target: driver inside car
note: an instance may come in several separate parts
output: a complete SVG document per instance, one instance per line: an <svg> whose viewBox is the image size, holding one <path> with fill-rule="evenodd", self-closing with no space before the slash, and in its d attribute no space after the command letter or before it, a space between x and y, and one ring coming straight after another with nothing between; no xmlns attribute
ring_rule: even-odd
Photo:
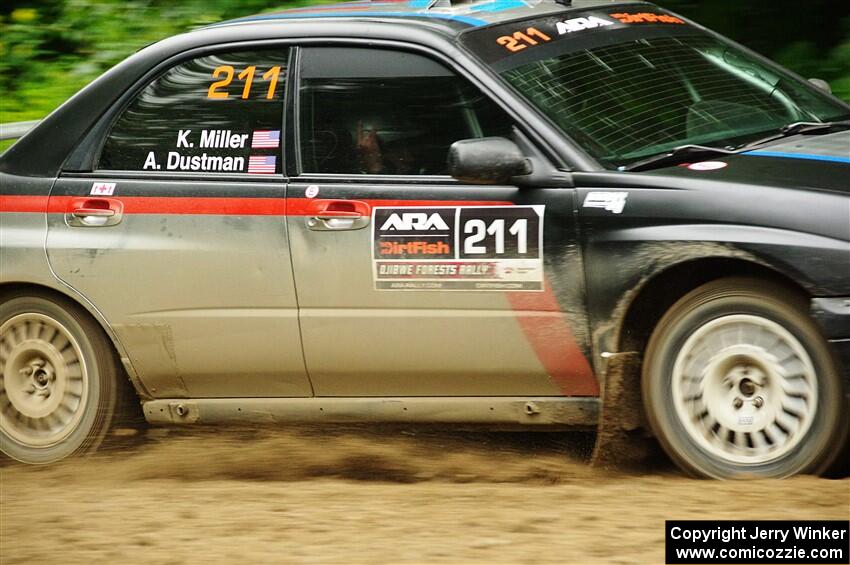
<svg viewBox="0 0 850 565"><path fill-rule="evenodd" d="M362 119L357 126L355 147L361 170L364 174L404 175L423 174L422 169L416 166L414 154L411 150L406 137L390 141L386 141L380 138L375 126L364 126Z"/></svg>

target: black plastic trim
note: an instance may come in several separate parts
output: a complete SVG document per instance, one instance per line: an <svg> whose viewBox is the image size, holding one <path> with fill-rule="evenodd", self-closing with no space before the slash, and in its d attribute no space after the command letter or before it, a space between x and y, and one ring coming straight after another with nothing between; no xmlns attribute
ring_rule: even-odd
<svg viewBox="0 0 850 565"><path fill-rule="evenodd" d="M831 339L850 339L850 297L831 297L827 298L813 298L811 304L811 309L813 317L819 322L825 333Z"/></svg>

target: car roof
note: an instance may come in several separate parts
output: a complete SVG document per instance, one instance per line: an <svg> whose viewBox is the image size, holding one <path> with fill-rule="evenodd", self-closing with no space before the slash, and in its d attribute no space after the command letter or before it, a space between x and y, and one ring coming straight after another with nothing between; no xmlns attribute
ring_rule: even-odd
<svg viewBox="0 0 850 565"><path fill-rule="evenodd" d="M347 18L362 21L392 21L435 29L435 24L451 35L470 29L562 12L588 10L626 4L647 4L636 0L479 0L459 2L448 0L364 0L311 6L260 14L222 22L209 27L248 25L258 23L283 22L289 20L323 20L331 18Z"/></svg>

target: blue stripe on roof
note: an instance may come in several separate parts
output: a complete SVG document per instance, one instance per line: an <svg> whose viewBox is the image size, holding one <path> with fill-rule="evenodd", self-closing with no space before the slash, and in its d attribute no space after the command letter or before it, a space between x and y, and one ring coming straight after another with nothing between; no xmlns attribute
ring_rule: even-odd
<svg viewBox="0 0 850 565"><path fill-rule="evenodd" d="M521 8L527 8L528 4L522 0L493 0L495 1L471 7L469 12L499 12L512 9Z"/></svg>
<svg viewBox="0 0 850 565"><path fill-rule="evenodd" d="M847 158L835 156L810 154L766 151L757 150L744 153L744 155L748 155L766 157L786 158L818 161L835 162L847 164L850 164L850 157Z"/></svg>
<svg viewBox="0 0 850 565"><path fill-rule="evenodd" d="M487 25L486 21L476 18L465 16L434 12L420 12L416 11L408 12L381 12L377 11L331 12L326 12L318 11L316 12L306 12L294 14L273 14L253 16L248 18L232 20L228 23L283 19L329 18L334 17L416 17L432 19L440 19L460 22L472 26L478 26Z"/></svg>

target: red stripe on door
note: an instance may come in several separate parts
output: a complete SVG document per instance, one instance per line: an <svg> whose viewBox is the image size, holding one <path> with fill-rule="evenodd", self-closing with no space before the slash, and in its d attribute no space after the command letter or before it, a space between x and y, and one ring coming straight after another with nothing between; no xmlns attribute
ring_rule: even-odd
<svg viewBox="0 0 850 565"><path fill-rule="evenodd" d="M311 198L293 198L191 197L112 196L111 199L120 200L124 205L124 214L151 214L222 215L279 215L306 216L316 213L310 209ZM49 199L43 196L2 195L0 199L0 211L7 212L56 213L66 213L72 200L86 197L85 195L73 196L54 196ZM505 206L514 205L508 201L411 200L373 199L362 200L373 207Z"/></svg>
<svg viewBox="0 0 850 565"><path fill-rule="evenodd" d="M45 213L47 209L48 200L47 196L18 195L0 195L0 212L21 213Z"/></svg>
<svg viewBox="0 0 850 565"><path fill-rule="evenodd" d="M187 215L249 215L253 216L274 215L281 216L286 215L286 200L282 198L250 198L186 197L113 197L109 199L122 201L124 208L124 214ZM48 213L66 213L72 200L78 200L81 196L50 197ZM98 196L91 196L93 200Z"/></svg>
<svg viewBox="0 0 850 565"><path fill-rule="evenodd" d="M514 312L550 312L554 315L544 317L517 315L517 321L544 368L559 387L565 396L598 396L600 391L598 382L588 361L581 350L551 286L548 280L544 280L544 293L524 292L508 292L506 295Z"/></svg>

